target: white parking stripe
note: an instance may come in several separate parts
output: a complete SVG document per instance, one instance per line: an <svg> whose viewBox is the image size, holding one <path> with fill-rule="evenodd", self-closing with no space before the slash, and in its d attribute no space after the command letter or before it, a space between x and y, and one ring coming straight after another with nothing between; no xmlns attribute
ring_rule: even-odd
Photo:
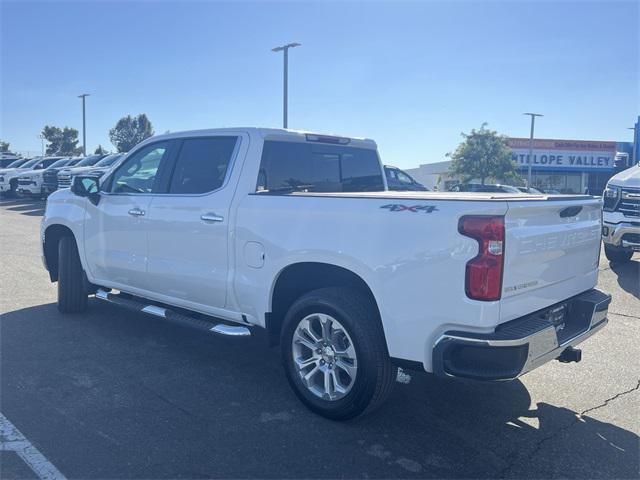
<svg viewBox="0 0 640 480"><path fill-rule="evenodd" d="M66 480L66 478L56 467L43 456L36 447L31 444L24 436L4 415L0 413L0 451L14 451L32 470L40 479L47 480Z"/></svg>

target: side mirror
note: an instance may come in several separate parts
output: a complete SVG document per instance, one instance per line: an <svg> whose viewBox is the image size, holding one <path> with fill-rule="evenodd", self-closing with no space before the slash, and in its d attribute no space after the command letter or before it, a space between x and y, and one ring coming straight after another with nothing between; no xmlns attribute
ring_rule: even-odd
<svg viewBox="0 0 640 480"><path fill-rule="evenodd" d="M98 177L88 176L74 176L70 191L76 195L82 197L86 197L96 206L99 202L100 196L99 179Z"/></svg>

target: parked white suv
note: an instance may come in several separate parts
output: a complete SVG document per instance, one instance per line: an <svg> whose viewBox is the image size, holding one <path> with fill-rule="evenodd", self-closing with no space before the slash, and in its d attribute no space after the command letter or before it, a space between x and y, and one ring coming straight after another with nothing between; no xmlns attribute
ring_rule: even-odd
<svg viewBox="0 0 640 480"><path fill-rule="evenodd" d="M332 419L346 419L371 410L385 399L393 386L398 365L444 376L494 380L513 379L553 359L579 361L581 352L573 347L606 324L610 296L594 289L597 281L602 199L585 196L389 191L374 141L276 129L237 128L184 132L153 137L139 145L105 177L75 176L71 188L50 195L42 224L43 257L52 281L58 281L58 308L63 312L84 312L88 295L211 333L235 336L249 335L254 328L265 328L272 343L279 343L286 376L299 399L312 410Z"/></svg>
<svg viewBox="0 0 640 480"><path fill-rule="evenodd" d="M603 195L604 202L603 215L603 241L607 258L612 262L625 262L630 260L635 252L640 251L640 164L614 175L609 181Z"/></svg>

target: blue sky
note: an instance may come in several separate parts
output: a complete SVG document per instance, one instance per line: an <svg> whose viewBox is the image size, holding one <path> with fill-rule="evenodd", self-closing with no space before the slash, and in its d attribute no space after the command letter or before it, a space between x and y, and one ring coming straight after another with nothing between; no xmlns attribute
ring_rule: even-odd
<svg viewBox="0 0 640 480"><path fill-rule="evenodd" d="M303 45L290 51L289 127L375 138L385 162L407 168L444 159L460 140L460 133L488 122L490 127L510 136L528 136L529 121L521 112L534 111L546 114L537 124L536 137L605 140L631 140L629 129L639 112L639 2L375 2L119 2L1 2L1 136L16 150L40 151L39 133L45 124L81 128L80 93L91 93L87 101L87 145L92 151L99 143L112 149L107 132L122 115L146 112L158 132L226 126L282 126L282 55L270 52L271 47L295 40Z"/></svg>

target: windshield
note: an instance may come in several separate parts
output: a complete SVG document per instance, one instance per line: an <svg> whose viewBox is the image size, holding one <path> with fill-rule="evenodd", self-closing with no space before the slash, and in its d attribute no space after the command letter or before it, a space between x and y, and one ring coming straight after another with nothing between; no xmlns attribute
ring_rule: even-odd
<svg viewBox="0 0 640 480"><path fill-rule="evenodd" d="M39 163L42 159L40 158L35 158L37 159L33 159L23 164L20 168L30 168L34 166Z"/></svg>
<svg viewBox="0 0 640 480"><path fill-rule="evenodd" d="M404 172L398 169L397 173L397 177L400 182L407 184L413 184L417 183L414 179Z"/></svg>
<svg viewBox="0 0 640 480"><path fill-rule="evenodd" d="M122 157L122 154L111 154L113 155L109 155L101 160L94 165L97 167L102 167L109 166L116 162L116 161Z"/></svg>
<svg viewBox="0 0 640 480"><path fill-rule="evenodd" d="M90 156L85 158L75 165L78 167L88 166L92 166L98 162L101 158L101 156Z"/></svg>
<svg viewBox="0 0 640 480"><path fill-rule="evenodd" d="M501 191L509 193L521 193L517 188L512 186L506 185L501 185L498 187L502 190Z"/></svg>
<svg viewBox="0 0 640 480"><path fill-rule="evenodd" d="M56 168L61 167L66 165L71 161L68 159L60 159L52 164L47 168Z"/></svg>
<svg viewBox="0 0 640 480"><path fill-rule="evenodd" d="M4 168L16 168L25 163L26 161L27 163L27 159L18 159L8 165Z"/></svg>

